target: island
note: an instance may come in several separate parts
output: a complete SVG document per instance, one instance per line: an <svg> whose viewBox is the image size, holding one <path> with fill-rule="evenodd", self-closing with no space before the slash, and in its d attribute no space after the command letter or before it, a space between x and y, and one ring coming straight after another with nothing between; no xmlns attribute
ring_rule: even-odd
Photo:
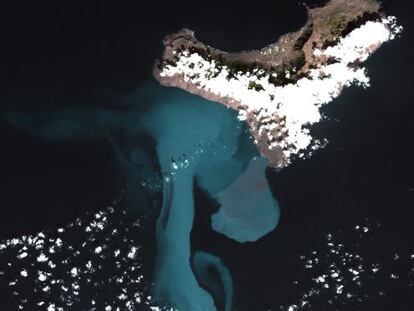
<svg viewBox="0 0 414 311"><path fill-rule="evenodd" d="M277 42L258 50L228 53L206 45L197 40L192 30L184 29L168 36L163 40L164 48L162 59L156 62L153 68L153 76L164 86L177 87L238 111L239 119L247 122L260 154L267 158L270 166L280 168L287 166L296 157L306 157L326 143L312 138L309 127L322 119L319 107L331 101L340 94L344 87L355 84L367 87L370 83L362 63L385 42L393 39L403 28L397 25L395 17L387 17L376 0L330 0L321 7L307 8L308 18L304 26L297 31L281 36Z"/></svg>

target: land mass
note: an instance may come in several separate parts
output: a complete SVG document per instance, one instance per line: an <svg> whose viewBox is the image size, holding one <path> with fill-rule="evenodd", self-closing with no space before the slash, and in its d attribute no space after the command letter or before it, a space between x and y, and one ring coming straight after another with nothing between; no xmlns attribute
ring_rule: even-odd
<svg viewBox="0 0 414 311"><path fill-rule="evenodd" d="M322 6L311 8L307 7L308 17L307 21L303 27L297 31L281 36L278 41L259 50L245 51L238 53L228 53L206 45L196 39L192 30L185 29L164 38L164 52L161 60L156 62L153 69L153 75L163 86L177 87L212 101L220 103L240 112L242 116L248 123L260 153L269 160L270 165L276 167L286 166L289 162L289 157L297 148L288 143L282 143L289 134L284 114L275 113L269 116L273 125L264 129L263 124L271 121L259 116L261 109L246 109L245 105L236 94L238 90L229 93L220 90L222 81L240 80L244 77L249 77L246 88L261 94L266 87L260 79L266 76L266 84L276 88L296 83L301 79L308 76L312 71L325 65L336 62L335 58L314 51L322 51L334 46L355 29L368 22L378 20L384 17L379 3L374 0L331 0ZM272 103L277 104L277 99L271 94L262 94ZM189 74L179 69L184 60L191 73ZM348 66L358 67L360 63L356 61ZM212 83L206 84L206 79Z"/></svg>

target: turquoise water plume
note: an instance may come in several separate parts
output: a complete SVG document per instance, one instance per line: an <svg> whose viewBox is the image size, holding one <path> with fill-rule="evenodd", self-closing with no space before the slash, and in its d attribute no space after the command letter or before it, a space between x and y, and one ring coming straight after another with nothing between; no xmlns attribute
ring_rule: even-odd
<svg viewBox="0 0 414 311"><path fill-rule="evenodd" d="M159 100L152 110L142 117L142 123L154 136L157 143L157 153L164 176L163 203L157 226L158 254L156 268L155 297L160 301L167 301L179 310L215 310L213 299L197 282L190 264L191 251L190 246L190 238L194 217L193 183L196 178L200 187L206 190L222 204L219 214L214 219L212 228L240 242L256 240L275 228L279 217L277 204L271 194L265 176L266 160L258 156L254 148L244 148L249 154L240 154L240 138L245 136L244 128L234 112L221 105L196 97L179 90L166 90L170 96ZM243 204L235 200L231 203L231 196L240 195L240 191L251 197L249 201ZM231 300L232 292L231 278L225 277L226 298ZM219 260L215 260L216 269L223 272L227 270ZM231 305L231 301L226 301L226 306ZM203 256L211 261L213 257Z"/></svg>
<svg viewBox="0 0 414 311"><path fill-rule="evenodd" d="M237 174L241 166L237 161L223 162L223 154L230 161L236 149L237 138L241 130L240 124L232 111L213 103L195 97L178 90L169 90L170 96L164 101L158 102L155 108L149 112L149 116L143 116L143 123L156 138L159 161L164 175L163 204L157 224L157 247L158 251L156 269L155 296L160 301L179 310L216 310L214 302L210 294L200 287L191 268L190 259L191 255L190 238L194 217L194 202L193 191L194 179L204 166L205 161L216 163L212 168L220 165L230 173L225 175L227 185ZM228 145L233 141L233 145Z"/></svg>
<svg viewBox="0 0 414 311"><path fill-rule="evenodd" d="M232 278L230 272L220 258L205 252L198 251L194 253L192 258L192 262L197 279L199 279L201 284L205 284L209 291L213 295L220 296L221 292L224 299L223 307L224 311L232 311L233 289ZM218 274L219 284L218 283L211 274L212 268Z"/></svg>
<svg viewBox="0 0 414 311"><path fill-rule="evenodd" d="M156 226L157 254L155 269L154 296L161 306L174 307L181 311L212 311L217 309L218 300L224 306L226 311L231 310L233 290L230 272L218 257L203 252L192 250L190 241L195 211L193 191L195 182L220 204L220 210L212 216L212 229L238 242L255 241L275 228L279 218L278 206L270 191L265 175L267 161L259 156L245 124L238 120L236 112L216 103L211 102L177 89L165 88L153 82L142 85L135 93L120 98L122 110L89 106L78 108L55 105L51 108L34 113L29 103L14 103L1 113L11 124L46 140L54 141L73 140L103 140L111 145L120 171L125 178L126 192L139 195L131 195L130 205L145 212L154 207L145 196L162 191L163 200ZM219 284L206 274L207 267L213 267L219 276ZM218 291L222 293L222 297L217 296ZM144 183L146 187L137 187Z"/></svg>

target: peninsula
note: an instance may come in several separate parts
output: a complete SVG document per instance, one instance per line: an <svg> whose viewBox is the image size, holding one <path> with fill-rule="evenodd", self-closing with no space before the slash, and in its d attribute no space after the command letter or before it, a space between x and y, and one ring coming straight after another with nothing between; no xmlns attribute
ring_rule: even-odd
<svg viewBox="0 0 414 311"><path fill-rule="evenodd" d="M259 50L245 51L238 53L227 53L206 45L196 39L193 31L186 29L165 37L162 59L156 62L153 69L153 76L164 86L177 87L212 101L220 103L238 111L240 119L247 122L259 151L273 167L283 167L289 164L294 157L305 157L325 143L311 138L309 127L322 119L319 108L339 95L344 87L354 84L366 87L370 85L363 64L367 57L385 42L393 39L403 29L396 24L395 17L387 17L376 0L331 0L321 7L307 8L308 18L304 26L297 31L281 36L278 41Z"/></svg>

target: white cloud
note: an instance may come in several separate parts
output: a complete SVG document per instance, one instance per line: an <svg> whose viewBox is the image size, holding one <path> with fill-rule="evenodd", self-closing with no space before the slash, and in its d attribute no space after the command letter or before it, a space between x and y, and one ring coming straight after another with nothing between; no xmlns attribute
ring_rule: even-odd
<svg viewBox="0 0 414 311"><path fill-rule="evenodd" d="M384 43L395 38L396 34L400 33L403 28L396 24L396 17L390 17L377 21L369 21L340 40L338 44L323 50L314 50L316 57L332 57L336 59L335 63L323 65L319 68L310 70L309 77L300 78L296 83L283 86L276 86L269 82L269 75L275 76L275 73L267 73L257 70L245 73L240 72L233 77L228 79L229 71L225 65L218 69L216 62L206 60L197 53L182 52L179 56L176 66L166 65L160 73L160 77L171 77L182 74L184 81L195 83L199 88L224 98L228 97L241 104L239 111L239 120L246 120L247 112L253 112L259 122L259 131L267 133L270 143L268 148L281 147L287 160L293 154L298 154L307 149L316 149L309 131L306 127L320 121L322 117L319 109L323 105L328 103L341 94L344 87L348 87L352 84L368 87L370 82L365 69L349 65L352 63L365 61L376 49ZM271 131L281 125L274 122L280 117L284 117L285 132L281 142L271 135ZM264 89L257 91L248 87L252 82L260 84Z"/></svg>

